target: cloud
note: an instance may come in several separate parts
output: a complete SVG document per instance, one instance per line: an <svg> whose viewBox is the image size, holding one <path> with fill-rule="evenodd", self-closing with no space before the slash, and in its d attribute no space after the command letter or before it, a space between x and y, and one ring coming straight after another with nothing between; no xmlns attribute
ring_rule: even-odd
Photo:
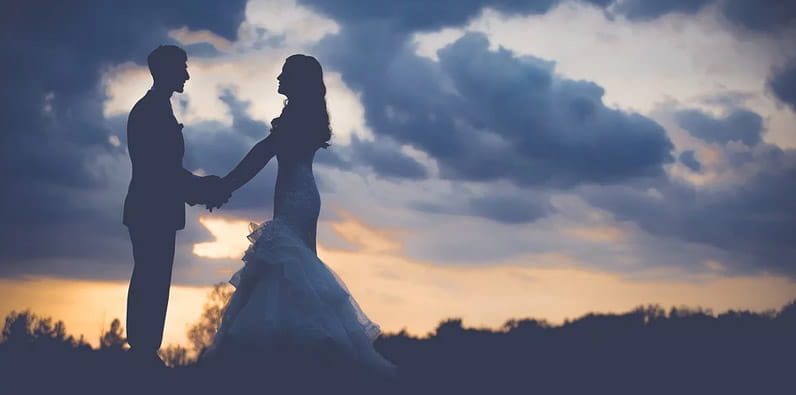
<svg viewBox="0 0 796 395"><path fill-rule="evenodd" d="M791 1L771 0L758 0L754 1L742 0L725 0L723 10L723 15L731 22L737 24L745 28L757 31L768 32L774 31L785 27L793 23L796 19L796 3Z"/></svg>
<svg viewBox="0 0 796 395"><path fill-rule="evenodd" d="M47 19L53 30L16 23L4 25L4 51L21 60L4 76L9 92L0 111L9 129L2 134L2 170L17 169L20 178L8 177L10 194L2 195L0 257L2 274L34 273L101 278L126 278L131 261L127 236L120 223L121 203L130 174L123 136L126 113L150 82L142 61L154 45L176 39L189 47L195 76L187 93L175 98L175 109L186 126L186 167L210 174L226 174L264 133L281 106L273 79L286 54L299 51L317 55L324 66L334 138L332 148L318 153L317 179L327 207L345 206L370 222L406 230L405 250L413 258L460 264L506 261L520 257L537 266L551 262L624 274L679 265L705 271L703 261L720 262L730 275L740 270L785 270L773 260L789 253L776 221L789 224L788 203L777 197L789 194L787 150L763 155L762 122L755 130L754 115L736 118L698 113L696 125L722 128L718 136L702 126L692 133L717 142L745 141L755 147L710 147L742 164L728 170L760 190L754 194L729 181L701 187L677 183L665 175L668 167L686 174L683 166L671 166L674 147L662 126L648 116L633 112L637 99L656 89L635 89L650 80L667 86L711 87L720 84L744 90L754 75L738 82L727 76L747 71L748 63L719 64L714 78L696 83L680 77L694 52L717 54L711 24L689 36L679 36L672 47L689 47L682 57L656 58L643 51L617 57L617 63L602 63L580 48L593 46L589 41L560 47L577 55L569 61L615 71L630 88L619 105L609 94L618 91L596 74L582 73L538 56L535 46L508 51L494 35L456 33L432 58L418 56L413 33L456 27L485 14L483 24L502 24L504 16L546 13L559 1L473 1L427 4L413 1L385 4L302 1L326 17L287 0L274 3L249 2L242 25L243 4L194 5L184 2L155 13L159 4L144 2L125 18L110 5L99 5L85 15L110 15L94 24ZM203 284L241 263L228 252L208 266L209 259L188 255L186 246L213 240L213 231L195 225L180 233L177 262L175 282ZM276 168L272 163L249 185L238 191L221 215L265 220L270 214ZM605 30L589 31L593 15L605 20L595 7L558 7L561 17L588 10L575 26L609 44L594 52L617 53L638 34L630 22L620 27L632 33L615 43L614 22L605 22ZM639 10L634 18L698 12L701 6L675 2ZM554 203L563 194L581 195L596 206L576 215ZM701 146L680 146L693 151L709 172L718 167ZM760 235L733 236L728 228L761 226ZM685 100L702 89L665 91ZM330 211L326 209L318 231L329 232ZM199 206L188 210L191 223L205 214ZM592 211L610 213L617 217L592 221ZM738 49L734 44L721 51L716 63ZM661 68L633 62L633 58L653 59ZM694 164L684 152L678 159L686 166ZM648 35L658 37L666 29L649 29ZM518 37L542 37L542 30ZM53 67L53 59L63 60L63 66ZM586 1L601 7L609 1ZM770 115L754 107L768 122ZM561 61L557 53L544 56ZM649 72L647 80L633 78Z"/></svg>
<svg viewBox="0 0 796 395"><path fill-rule="evenodd" d="M723 117L716 118L699 110L690 109L680 111L675 115L680 126L696 137L708 142L723 144L732 141L739 141L750 147L760 143L763 130L763 121L761 116L754 112L744 109L737 109L733 110Z"/></svg>
<svg viewBox="0 0 796 395"><path fill-rule="evenodd" d="M351 244L345 248L335 248L322 241L318 247L319 256L342 278L366 313L386 329L392 331L405 327L415 333L421 334L433 328L440 319L440 311L450 315L461 316L478 324L497 326L506 319L532 309L538 316L557 321L591 310L619 309L623 305L633 306L646 300L665 304L678 302L719 304L725 306L729 303L760 303L786 299L796 285L786 279L768 276L723 277L715 272L721 270L721 263L713 260L703 265L714 271L702 274L697 282L685 282L673 280L627 281L619 275L568 266L569 259L559 254L538 254L509 262L471 265L436 265L406 257L402 252L406 233L366 223L359 215L340 211L340 218L331 223L332 231ZM214 242L216 251L221 255L240 256L247 246L240 243L248 232L245 221L225 219L216 224L203 220L204 225L224 233ZM627 237L623 229L577 226L566 230L577 237L598 243L613 244ZM427 306L428 299L437 301L432 307ZM570 302L549 304L553 300ZM592 295L584 299L584 294Z"/></svg>
<svg viewBox="0 0 796 395"><path fill-rule="evenodd" d="M271 0L269 1L248 1L246 8L246 21L242 27L245 31L252 28L254 35L267 37L272 40L277 39L285 46L294 47L314 43L325 35L336 33L340 28L334 21L297 4L296 0Z"/></svg>
<svg viewBox="0 0 796 395"><path fill-rule="evenodd" d="M777 69L768 81L768 86L777 98L788 105L792 110L796 112L796 57L783 67Z"/></svg>
<svg viewBox="0 0 796 395"><path fill-rule="evenodd" d="M470 200L470 207L473 213L505 223L514 224L530 222L542 217L551 211L550 207L543 204L534 204L528 200L505 196L487 196Z"/></svg>
<svg viewBox="0 0 796 395"><path fill-rule="evenodd" d="M792 24L796 18L796 4L790 1L774 0L759 0L755 1L741 0L614 0L604 4L609 14L622 15L632 21L650 21L671 14L676 13L688 15L697 13L708 6L714 5L730 24L754 31L770 33L775 32Z"/></svg>
<svg viewBox="0 0 796 395"><path fill-rule="evenodd" d="M389 24L391 28L397 31L423 31L436 30L448 26L454 26L463 24L476 15L486 6L503 12L527 14L537 14L544 13L560 2L557 0L528 0L524 1L502 0L486 0L441 1L429 2L421 0L416 0L385 2L378 3L365 0L346 1L342 0L301 0L299 1L343 24L353 24L365 21L377 21Z"/></svg>
<svg viewBox="0 0 796 395"><path fill-rule="evenodd" d="M766 242L750 248L760 237L735 247L721 236L727 221L745 222L743 217L725 218L722 207L751 203L756 197L748 195L734 202L720 200L721 193L707 189L695 191L693 186L679 185L665 176L664 167L673 161L671 143L661 125L641 115L610 108L603 103L604 90L596 83L557 76L555 63L529 56L522 56L490 44L486 37L468 33L439 50L436 58L418 58L403 31L382 20L377 23L364 17L358 20L342 18L340 32L323 40L315 49L326 66L340 72L346 84L361 93L368 124L378 138L384 135L428 154L439 166L440 178L455 182L488 185L505 180L530 194L541 188L574 188L596 205L617 213L617 220L639 225L642 233L619 239L626 252L613 255L647 267L681 265L700 271L705 257L725 257L722 251L741 252L729 265L736 271L778 270L782 267L757 254ZM536 230L523 248L507 242L492 248L477 237L485 231L482 222L455 220L456 225L435 228L438 234L446 229L459 237L439 236L426 245L413 239L407 246L412 256L449 261L492 259L539 247L546 239ZM738 140L754 146L762 142L762 117L748 110L739 110L718 119L704 112L695 114L691 132L704 138L725 142ZM505 205L507 216L483 208L505 206L476 204L464 198L454 203L438 204L437 199L414 201L409 207L429 213L465 215L486 218L500 225L512 221L543 227L560 219L547 213L522 216L522 206ZM581 246L568 245L563 249L601 268L612 268L605 255L585 252ZM620 191L638 192L638 202L625 200ZM774 222L761 221L771 235L778 235ZM705 196L712 206L703 208L693 195ZM610 196L602 202L591 194L594 189ZM718 137L699 126L720 127ZM666 256L666 249L678 248L682 254ZM622 211L633 211L633 204L640 206L635 215L623 215ZM762 193L775 193L766 185L761 185ZM684 212L695 212L694 219L683 218ZM673 199L680 204L668 208L667 199ZM739 121L738 129L726 130L735 121ZM658 223L653 220L659 216L671 216ZM595 234L569 231L573 235ZM520 200L518 195L508 195L513 200ZM496 239L503 233L493 232Z"/></svg>
<svg viewBox="0 0 796 395"><path fill-rule="evenodd" d="M511 225L531 223L554 212L554 208L550 205L545 196L529 196L530 190L526 194L518 193L510 194L506 193L500 194L496 193L479 196L475 196L439 199L439 201L415 201L410 203L410 207L423 212L439 214L475 216L490 219L498 223Z"/></svg>
<svg viewBox="0 0 796 395"><path fill-rule="evenodd" d="M440 30L444 28L463 25L487 8L509 15L525 15L544 14L563 3L572 2L579 2L592 5L605 11L607 15L620 15L633 22L648 22L671 14L692 15L713 6L724 16L729 23L751 30L771 33L791 25L796 18L796 6L793 2L778 0L616 0L530 0L526 1L492 0L439 1L430 3L419 0L392 2L386 4L369 2L364 0L347 1L301 0L298 1L328 16L341 23L349 25L366 21L376 21L390 25L395 31L408 32L424 32Z"/></svg>
<svg viewBox="0 0 796 395"><path fill-rule="evenodd" d="M571 80L555 76L553 63L532 57L519 57L504 48L491 52L487 38L480 34L468 34L438 52L439 62L416 56L407 38L378 26L366 24L343 27L342 34L324 39L318 47L327 63L340 72L347 84L361 91L368 123L376 135L384 135L424 152L438 162L441 177L456 180L484 181L507 179L519 185L550 185L567 186L591 182L609 183L662 174L664 164L670 162L672 145L665 132L657 123L641 115L608 108L602 101L603 89L592 82ZM376 75L369 70L383 70Z"/></svg>
<svg viewBox="0 0 796 395"><path fill-rule="evenodd" d="M421 179L427 177L428 173L425 167L413 158L401 152L399 147L397 147L386 138L381 138L375 141L361 140L354 135L352 137L349 149L351 154L358 162L371 167L378 175L389 178Z"/></svg>
<svg viewBox="0 0 796 395"><path fill-rule="evenodd" d="M185 27L193 31L206 30L227 40L234 40L243 15L243 0L229 2L205 1L200 2L180 1L167 4L155 1L139 1L129 8L126 3L37 1L20 3L3 10L0 49L6 60L0 82L9 94L0 97L0 116L3 120L0 166L3 170L4 190L0 202L0 272L7 275L21 273L56 273L71 276L114 276L127 271L128 267L113 263L128 261L118 256L129 248L126 231L121 224L121 204L129 177L129 164L123 143L124 121L121 117L104 118L102 73L109 66L131 61L142 64L148 53L159 44L171 42L168 35L169 30Z"/></svg>
<svg viewBox="0 0 796 395"><path fill-rule="evenodd" d="M192 251L194 255L201 257L213 259L225 258L238 260L242 258L244 251L249 247L250 242L246 237L251 230L249 221L241 220L234 220L222 217L217 218L208 216L203 216L199 218L199 223L207 229L213 236L214 240L206 242L197 243L193 245Z"/></svg>
<svg viewBox="0 0 796 395"><path fill-rule="evenodd" d="M695 172L700 172L702 168L701 164L698 160L695 155L695 150L686 150L681 153L678 160L691 170Z"/></svg>
<svg viewBox="0 0 796 395"><path fill-rule="evenodd" d="M193 31L184 26L182 28L169 31L169 36L173 38L184 45L207 44L211 45L216 50L222 51L225 50L229 50L233 45L231 41L225 38L219 36L208 30L203 30ZM186 51L190 52L194 55L194 51Z"/></svg>
<svg viewBox="0 0 796 395"><path fill-rule="evenodd" d="M232 128L237 133L241 132L252 140L258 141L264 138L269 132L271 126L262 121L252 119L247 113L250 103L238 99L231 90L222 90L219 99L226 104L233 119Z"/></svg>
<svg viewBox="0 0 796 395"><path fill-rule="evenodd" d="M663 238L673 238L687 242L712 246L728 253L727 263L734 273L754 273L767 272L796 276L796 267L792 264L796 258L796 235L789 230L796 227L796 200L792 199L796 190L796 150L783 150L772 145L756 154L766 156L755 160L759 165L759 170L747 178L733 184L696 187L673 180L655 186L656 194L651 194L646 190L629 186L584 190L582 196L595 206L613 213L619 221L632 221L651 234Z"/></svg>
<svg viewBox="0 0 796 395"><path fill-rule="evenodd" d="M697 12L713 0L615 0L610 3L609 9L611 13L623 15L630 20L635 21L649 21L671 13L693 14Z"/></svg>

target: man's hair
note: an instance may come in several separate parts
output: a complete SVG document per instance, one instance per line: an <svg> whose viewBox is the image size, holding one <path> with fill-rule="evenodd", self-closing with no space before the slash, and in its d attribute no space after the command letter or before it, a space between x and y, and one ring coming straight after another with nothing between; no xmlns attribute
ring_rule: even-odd
<svg viewBox="0 0 796 395"><path fill-rule="evenodd" d="M155 77L164 71L175 67L175 65L181 65L187 61L187 53L182 49L173 45L161 45L150 53L147 58L147 62L151 75Z"/></svg>

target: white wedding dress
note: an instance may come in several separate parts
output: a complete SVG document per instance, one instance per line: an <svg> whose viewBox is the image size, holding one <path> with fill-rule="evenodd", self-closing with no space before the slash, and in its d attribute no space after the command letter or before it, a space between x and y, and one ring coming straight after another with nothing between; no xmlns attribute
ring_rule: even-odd
<svg viewBox="0 0 796 395"><path fill-rule="evenodd" d="M365 366L393 376L395 367L374 350L373 342L380 333L379 327L364 314L339 277L318 258L315 247L317 222L320 209L320 197L313 174L312 166L314 151L299 158L279 158L278 174L276 183L273 219L258 226L254 224L248 237L252 243L243 257L244 266L229 280L236 288L209 352L216 352L227 344L232 343L254 350L290 345L311 347L316 344L331 344L349 358Z"/></svg>

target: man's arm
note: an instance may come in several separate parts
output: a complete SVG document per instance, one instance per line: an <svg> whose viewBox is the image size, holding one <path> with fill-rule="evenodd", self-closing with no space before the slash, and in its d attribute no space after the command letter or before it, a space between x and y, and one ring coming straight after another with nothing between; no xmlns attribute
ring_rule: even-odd
<svg viewBox="0 0 796 395"><path fill-rule="evenodd" d="M206 176L199 176L194 174L190 171L182 167L180 162L176 181L180 187L179 188L185 202L190 205L209 203L211 201L216 201L222 197L218 196L224 192L220 190L220 177L214 175ZM181 133L183 126L182 124L177 124L177 133Z"/></svg>
<svg viewBox="0 0 796 395"><path fill-rule="evenodd" d="M192 206L196 204L203 203L206 199L202 191L203 177L194 174L185 168L181 168L179 178L182 186L181 190L184 191L184 199L186 203Z"/></svg>
<svg viewBox="0 0 796 395"><path fill-rule="evenodd" d="M152 189L161 190L169 189L181 194L184 201L191 205L208 201L212 192L211 184L217 184L219 179L217 176L200 177L182 167L181 159L178 155L175 134L181 132L182 125L175 122L168 107L158 105L152 102L144 102L138 104L131 113L128 123L128 146L131 158L136 162L139 175ZM180 128L176 130L171 128Z"/></svg>

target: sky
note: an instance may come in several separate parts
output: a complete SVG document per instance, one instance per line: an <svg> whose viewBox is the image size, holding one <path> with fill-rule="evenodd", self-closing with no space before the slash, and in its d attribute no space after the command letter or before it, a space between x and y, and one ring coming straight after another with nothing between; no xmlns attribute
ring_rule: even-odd
<svg viewBox="0 0 796 395"><path fill-rule="evenodd" d="M323 66L333 138L331 147L318 153L315 170L323 201L318 236L319 256L344 280L366 313L387 332L429 333L445 317L462 317L466 325L497 328L509 318L536 317L556 323L590 312L621 312L643 304L700 306L715 309L776 309L796 297L796 51L796 4L774 0L650 0L410 1L396 2L287 0L179 1L62 2L38 1L2 6L0 128L3 189L0 201L0 314L27 308L65 320L69 333L83 333L93 343L112 317L124 318L125 294L133 263L129 238L120 218L131 171L125 136L126 114L151 85L145 55L162 43L186 48L191 78L172 101L176 116L185 126L185 167L197 174L227 174L264 135L284 104L275 80L286 57L298 52L315 56ZM166 325L166 343L185 343L185 327L198 318L210 285L227 281L240 266L250 224L270 219L276 170L274 161L217 212L189 206L186 229L178 233L171 302Z"/></svg>

